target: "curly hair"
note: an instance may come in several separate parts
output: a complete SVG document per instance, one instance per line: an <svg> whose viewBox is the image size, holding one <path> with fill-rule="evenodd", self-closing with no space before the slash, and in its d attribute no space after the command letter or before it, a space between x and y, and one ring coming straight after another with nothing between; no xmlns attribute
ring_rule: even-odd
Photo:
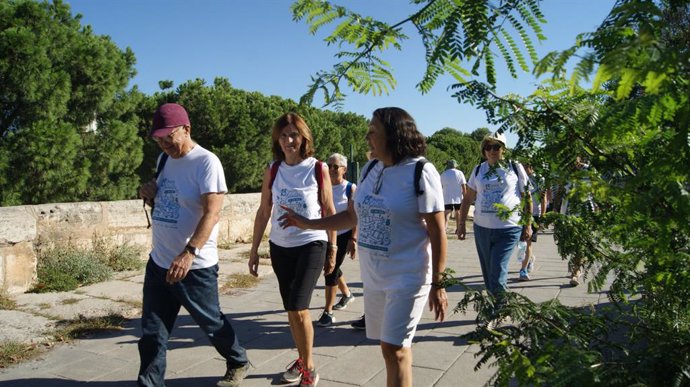
<svg viewBox="0 0 690 387"><path fill-rule="evenodd" d="M373 118L379 121L384 126L386 137L386 144L387 148L390 153L394 163L398 163L406 157L413 157L424 156L426 153L426 145L425 138L418 130L415 122L411 115L401 108L393 107L377 108L373 113Z"/></svg>
<svg viewBox="0 0 690 387"><path fill-rule="evenodd" d="M304 160L314 154L313 137L310 129L302 117L296 113L292 112L288 112L279 117L275 122L272 129L272 152L275 161L285 161L285 155L280 146L279 142L280 134L284 128L291 125L295 127L303 139L300 149L300 155Z"/></svg>

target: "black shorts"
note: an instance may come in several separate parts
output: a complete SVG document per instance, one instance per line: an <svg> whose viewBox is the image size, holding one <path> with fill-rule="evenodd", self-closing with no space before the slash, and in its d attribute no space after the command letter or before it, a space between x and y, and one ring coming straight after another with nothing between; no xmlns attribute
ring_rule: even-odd
<svg viewBox="0 0 690 387"><path fill-rule="evenodd" d="M325 282L326 286L336 286L338 280L343 274L340 268L344 260L348 243L353 234L351 230L347 232L337 236L337 247L336 260L335 264L334 269L331 274L325 275Z"/></svg>
<svg viewBox="0 0 690 387"><path fill-rule="evenodd" d="M460 210L461 204L459 203L455 204L445 204L445 206L444 206L446 211L456 210L456 211Z"/></svg>
<svg viewBox="0 0 690 387"><path fill-rule="evenodd" d="M279 246L269 241L270 249L271 263L279 283L279 288L285 311L291 311L308 310L314 288L323 270L326 254L327 241L314 241L301 246L288 248Z"/></svg>

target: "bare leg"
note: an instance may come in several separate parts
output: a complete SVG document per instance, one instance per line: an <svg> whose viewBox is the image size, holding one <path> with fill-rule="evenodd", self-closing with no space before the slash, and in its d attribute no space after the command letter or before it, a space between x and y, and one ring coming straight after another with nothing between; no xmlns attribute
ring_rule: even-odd
<svg viewBox="0 0 690 387"><path fill-rule="evenodd" d="M351 293L348 286L346 280L345 282L344 276L341 276L338 280L338 285L337 283L338 288L343 296L349 296L352 294Z"/></svg>
<svg viewBox="0 0 690 387"><path fill-rule="evenodd" d="M390 344L382 341L380 344L385 362L387 374L387 387L412 387L412 352L410 347L404 347Z"/></svg>
<svg viewBox="0 0 690 387"><path fill-rule="evenodd" d="M313 357L312 354L314 333L312 323L311 316L308 309L296 311L288 311L288 318L291 332L300 357L303 361L306 368L310 369L314 369Z"/></svg>
<svg viewBox="0 0 690 387"><path fill-rule="evenodd" d="M326 302L324 310L330 313L331 313L336 301L336 294L337 286L330 286L326 285L325 288L325 298Z"/></svg>

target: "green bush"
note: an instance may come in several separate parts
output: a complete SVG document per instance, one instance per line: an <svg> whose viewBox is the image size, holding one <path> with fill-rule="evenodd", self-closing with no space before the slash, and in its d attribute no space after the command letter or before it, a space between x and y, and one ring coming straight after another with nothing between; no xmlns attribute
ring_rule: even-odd
<svg viewBox="0 0 690 387"><path fill-rule="evenodd" d="M33 290L35 292L66 291L75 289L79 286L104 281L110 279L112 275L112 269L92 250L81 248L71 245L58 246L39 252L37 270L38 281Z"/></svg>
<svg viewBox="0 0 690 387"><path fill-rule="evenodd" d="M106 238L94 235L91 249L75 246L71 243L56 246L43 250L39 249L37 271L38 282L31 291L36 292L67 291L74 290L80 286L105 281L111 278L114 271L140 270L146 263L140 259L141 248L127 244L116 245Z"/></svg>
<svg viewBox="0 0 690 387"><path fill-rule="evenodd" d="M138 270L144 267L145 263L144 261L140 259L142 249L136 246L132 246L126 243L121 245L115 245L103 238L94 238L93 247L94 253L108 266L114 271L118 272L132 270Z"/></svg>

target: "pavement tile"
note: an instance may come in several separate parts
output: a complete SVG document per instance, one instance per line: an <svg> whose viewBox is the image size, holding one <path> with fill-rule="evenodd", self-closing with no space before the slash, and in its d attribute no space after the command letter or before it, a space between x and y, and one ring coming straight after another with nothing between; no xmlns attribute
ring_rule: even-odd
<svg viewBox="0 0 690 387"><path fill-rule="evenodd" d="M468 352L461 355L452 366L448 368L444 374L436 381L435 387L447 387L470 386L481 386L485 385L492 375L495 374L495 369L488 364L483 365L480 369L475 371L474 369L478 359L475 358L473 353Z"/></svg>

